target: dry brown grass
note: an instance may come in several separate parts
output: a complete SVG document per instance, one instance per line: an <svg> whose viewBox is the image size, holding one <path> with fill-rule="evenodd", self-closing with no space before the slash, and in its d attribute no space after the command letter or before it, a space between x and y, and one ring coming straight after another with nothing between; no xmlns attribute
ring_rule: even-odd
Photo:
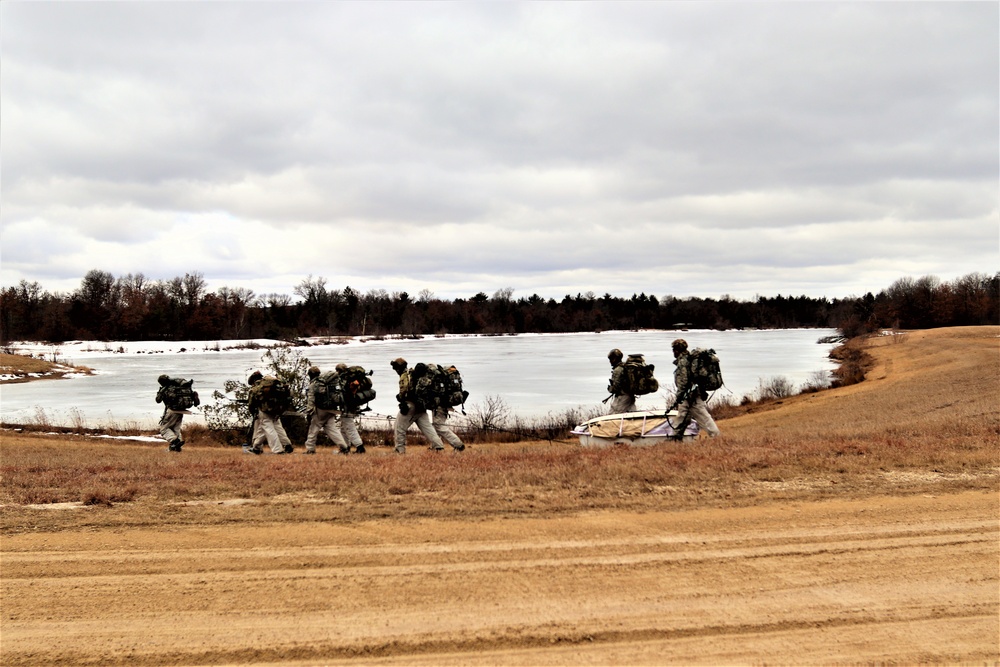
<svg viewBox="0 0 1000 667"><path fill-rule="evenodd" d="M721 423L723 438L652 448L585 450L575 440L478 445L461 454L436 454L411 445L406 456L397 456L387 447L369 447L368 455L343 457L323 449L318 456L254 456L189 437L182 455L167 454L165 445L7 432L0 434L2 525L3 531L44 530L90 525L232 521L238 515L218 509L234 499L247 499L238 520L283 520L353 521L382 517L458 517L565 512L586 508L655 509L734 505L820 496L856 497L879 493L923 493L966 488L997 490L1000 434L1000 326L913 332L904 339L874 339L867 346L875 361L864 383L785 399ZM28 504L65 502L92 504L91 510L52 512L24 509Z"/></svg>
<svg viewBox="0 0 1000 667"><path fill-rule="evenodd" d="M0 353L0 373L43 373L52 369L56 365L45 360L21 355Z"/></svg>
<svg viewBox="0 0 1000 667"><path fill-rule="evenodd" d="M92 369L82 366L68 366L43 359L19 354L0 353L0 375L14 376L13 379L4 380L5 383L22 382L28 380L27 375L42 375L46 378L60 378L68 372L90 373Z"/></svg>

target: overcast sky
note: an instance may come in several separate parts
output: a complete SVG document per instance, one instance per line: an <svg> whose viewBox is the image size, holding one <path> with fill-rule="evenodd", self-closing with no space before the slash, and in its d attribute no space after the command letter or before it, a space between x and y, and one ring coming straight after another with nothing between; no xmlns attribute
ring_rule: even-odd
<svg viewBox="0 0 1000 667"><path fill-rule="evenodd" d="M72 292L89 269L164 279L200 271L212 290L224 286L291 295L306 276L324 277L329 287L433 293L446 300L511 287L515 297L585 292L740 298L781 294L840 297L876 292L903 276L935 275L944 280L1000 269L1000 3L472 2L4 2L0 3L1 286L36 280L48 291Z"/></svg>

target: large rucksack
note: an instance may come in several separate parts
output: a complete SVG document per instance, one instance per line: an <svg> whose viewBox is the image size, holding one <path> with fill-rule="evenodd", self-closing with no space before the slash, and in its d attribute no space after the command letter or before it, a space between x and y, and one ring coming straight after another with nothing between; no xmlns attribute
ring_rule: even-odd
<svg viewBox="0 0 1000 667"><path fill-rule="evenodd" d="M636 396L654 393L659 390L659 384L654 375L655 366L651 364L645 364L643 354L630 354L624 364L623 379L626 385L624 389L628 393Z"/></svg>
<svg viewBox="0 0 1000 667"><path fill-rule="evenodd" d="M440 407L452 407L463 405L469 393L464 390L461 375L454 365L446 367L436 364L426 364L424 372L418 377L413 387L413 393L415 400L426 408L433 409Z"/></svg>
<svg viewBox="0 0 1000 667"><path fill-rule="evenodd" d="M411 372L411 388L415 402L426 408L433 410L441 404L441 396L444 390L444 375L440 366L433 364L418 364L418 367L423 367L421 374L417 367L413 369L419 374L414 383L414 374Z"/></svg>
<svg viewBox="0 0 1000 667"><path fill-rule="evenodd" d="M270 416L280 416L291 407L291 394L287 385L281 380L274 376L265 376L260 382L259 389L261 400L261 409Z"/></svg>
<svg viewBox="0 0 1000 667"><path fill-rule="evenodd" d="M702 390L708 392L715 391L724 385L719 360L714 349L696 348L689 353L690 363L690 371L692 382Z"/></svg>
<svg viewBox="0 0 1000 667"><path fill-rule="evenodd" d="M182 378L171 378L169 382L162 388L162 400L168 409L176 411L180 411L187 410L199 404L198 396L197 392L192 389L193 380L186 380Z"/></svg>
<svg viewBox="0 0 1000 667"><path fill-rule="evenodd" d="M350 409L367 403L377 397L371 379L371 373L360 366L351 366L339 373L340 382L343 393L344 404Z"/></svg>
<svg viewBox="0 0 1000 667"><path fill-rule="evenodd" d="M463 388L463 381L460 373L454 365L447 367L442 367L441 370L443 377L442 383L443 387L441 399L441 405L448 407L464 406L465 401L470 393Z"/></svg>
<svg viewBox="0 0 1000 667"><path fill-rule="evenodd" d="M336 371L327 371L318 376L315 382L314 391L314 399L315 405L318 409L329 410L337 409L343 406L344 401L344 397L340 378Z"/></svg>

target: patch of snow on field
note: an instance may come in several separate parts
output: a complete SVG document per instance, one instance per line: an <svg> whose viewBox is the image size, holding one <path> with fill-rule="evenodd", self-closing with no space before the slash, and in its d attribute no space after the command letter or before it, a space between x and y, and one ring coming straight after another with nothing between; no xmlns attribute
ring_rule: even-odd
<svg viewBox="0 0 1000 667"><path fill-rule="evenodd" d="M127 354L214 353L232 350L265 349L288 346L289 342L271 339L245 339L241 340L198 341L110 341L106 342L88 341L71 341L55 344L25 341L12 342L6 347L15 353L29 355L41 358L53 358L70 357L77 358L98 357L114 354Z"/></svg>
<svg viewBox="0 0 1000 667"><path fill-rule="evenodd" d="M88 437L117 440L126 440L142 442L162 443L163 439L159 437L147 436L123 436L105 435L94 435Z"/></svg>
<svg viewBox="0 0 1000 667"><path fill-rule="evenodd" d="M17 341L9 343L5 349L17 354L23 354L51 360L68 357L76 358L99 357L110 355L217 353L233 351L262 350L284 347L310 347L353 346L377 343L395 343L420 340L493 337L480 334L445 334L439 335L414 337L402 336L337 336L301 337L293 341L263 338L199 341L70 341L59 343L49 343L30 341ZM517 334L521 339L543 336L556 336L567 337L588 335L584 332L563 334ZM610 335L616 331L606 331Z"/></svg>

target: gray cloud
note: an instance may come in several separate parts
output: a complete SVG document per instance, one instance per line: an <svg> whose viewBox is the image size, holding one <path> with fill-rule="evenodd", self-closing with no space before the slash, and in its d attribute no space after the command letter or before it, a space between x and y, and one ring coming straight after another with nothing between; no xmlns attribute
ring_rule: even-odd
<svg viewBox="0 0 1000 667"><path fill-rule="evenodd" d="M637 292L686 295L802 293L835 296L880 289L902 275L934 273L948 279L972 271L996 271L1000 247L997 181L1000 176L1000 9L993 3L1 3L0 106L2 284L36 279L49 289L73 289L89 268L166 277L201 270L211 284L287 293L309 273L357 289L430 290L449 299L513 285L518 293Z"/></svg>

